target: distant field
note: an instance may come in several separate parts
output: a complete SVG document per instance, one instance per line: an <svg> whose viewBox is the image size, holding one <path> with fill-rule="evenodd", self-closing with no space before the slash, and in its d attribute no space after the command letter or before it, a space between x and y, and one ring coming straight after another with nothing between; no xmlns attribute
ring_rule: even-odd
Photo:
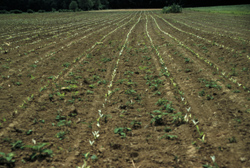
<svg viewBox="0 0 250 168"><path fill-rule="evenodd" d="M205 7L186 8L186 9L198 11L207 12L219 13L232 14L250 14L250 4L245 4L247 5L235 5L221 6Z"/></svg>

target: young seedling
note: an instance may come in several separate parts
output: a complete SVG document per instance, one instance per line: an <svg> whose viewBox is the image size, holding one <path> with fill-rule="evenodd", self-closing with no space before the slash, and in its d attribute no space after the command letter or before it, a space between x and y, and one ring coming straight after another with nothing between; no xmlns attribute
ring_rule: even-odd
<svg viewBox="0 0 250 168"><path fill-rule="evenodd" d="M64 139L66 134L68 133L64 131L61 131L57 133L56 136L58 138L61 140L63 140Z"/></svg>
<svg viewBox="0 0 250 168"><path fill-rule="evenodd" d="M141 122L134 120L130 123L133 127L134 128L142 127L141 126Z"/></svg>
<svg viewBox="0 0 250 168"><path fill-rule="evenodd" d="M11 143L12 147L12 150L19 149L23 149L24 147L24 145L21 140L18 140L18 141Z"/></svg>
<svg viewBox="0 0 250 168"><path fill-rule="evenodd" d="M161 125L163 123L163 119L161 118L165 115L168 115L168 113L164 113L159 110L155 110L152 112L157 114L156 115L154 114L150 114L153 118L151 120L150 124L155 123L155 125Z"/></svg>
<svg viewBox="0 0 250 168"><path fill-rule="evenodd" d="M204 132L201 132L198 125L196 125L197 132L199 133L199 138L198 139L204 143L205 143L205 136Z"/></svg>
<svg viewBox="0 0 250 168"><path fill-rule="evenodd" d="M99 131L93 131L92 133L94 137L94 139L98 139L100 135L99 136Z"/></svg>
<svg viewBox="0 0 250 168"><path fill-rule="evenodd" d="M160 139L166 138L167 139L172 139L170 140L175 139L178 137L175 135L164 134L161 138L160 136Z"/></svg>
<svg viewBox="0 0 250 168"><path fill-rule="evenodd" d="M29 148L31 149L33 153L31 155L29 159L32 160L34 160L39 157L52 157L53 153L53 151L49 149L43 148L47 145L49 144L47 143L40 143L36 145L36 142L35 144L34 142L35 145L27 145L23 147Z"/></svg>
<svg viewBox="0 0 250 168"><path fill-rule="evenodd" d="M90 145L92 146L93 145L95 141L93 141L89 140Z"/></svg>
<svg viewBox="0 0 250 168"><path fill-rule="evenodd" d="M0 152L0 164L7 164L11 165L14 164L15 160L13 160L13 157L16 155L14 153L10 153L6 154L2 152Z"/></svg>
<svg viewBox="0 0 250 168"><path fill-rule="evenodd" d="M126 132L128 131L132 131L131 128L123 127L125 128L121 127L118 127L120 128L115 128L114 131L115 134L119 134L121 137L122 138L126 138Z"/></svg>

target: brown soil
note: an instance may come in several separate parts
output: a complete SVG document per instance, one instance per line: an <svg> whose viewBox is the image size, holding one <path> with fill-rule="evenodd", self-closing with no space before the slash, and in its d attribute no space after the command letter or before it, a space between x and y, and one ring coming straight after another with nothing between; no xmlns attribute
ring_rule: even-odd
<svg viewBox="0 0 250 168"><path fill-rule="evenodd" d="M0 167L80 167L85 163L92 167L197 167L211 166L228 167L250 167L250 139L249 135L250 105L250 57L249 16L237 16L231 17L227 15L184 11L180 14L172 14L164 15L157 11L126 11L65 13L9 15L0 16L0 47L1 51L0 64L0 153ZM11 161L6 160L2 154L14 154ZM98 130L99 138L92 135ZM40 145L41 149L34 150Z"/></svg>

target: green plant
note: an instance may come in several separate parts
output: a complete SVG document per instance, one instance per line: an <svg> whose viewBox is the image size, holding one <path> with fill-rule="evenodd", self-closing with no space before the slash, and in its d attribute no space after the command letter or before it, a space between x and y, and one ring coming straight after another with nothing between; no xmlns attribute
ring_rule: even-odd
<svg viewBox="0 0 250 168"><path fill-rule="evenodd" d="M136 91L132 89L129 89L125 91L125 94L135 94L136 92Z"/></svg>
<svg viewBox="0 0 250 168"><path fill-rule="evenodd" d="M21 82L17 82L16 81L15 85L19 86L23 84Z"/></svg>
<svg viewBox="0 0 250 168"><path fill-rule="evenodd" d="M166 105L165 103L162 108L161 106L161 110L165 110L169 113L171 113L176 110L172 107L172 102L169 102L171 103Z"/></svg>
<svg viewBox="0 0 250 168"><path fill-rule="evenodd" d="M168 114L169 113L164 113L159 110L154 110L153 113L155 114L150 114L152 118L153 117L151 120L150 124L155 123L155 125L161 125L163 122L163 117L162 119L163 116Z"/></svg>
<svg viewBox="0 0 250 168"><path fill-rule="evenodd" d="M200 97L201 96L204 96L205 94L205 90L204 89L198 93Z"/></svg>
<svg viewBox="0 0 250 168"><path fill-rule="evenodd" d="M131 128L123 127L118 127L120 128L115 128L114 131L115 134L118 134L122 137L120 138L126 138L126 134L128 131L132 131Z"/></svg>
<svg viewBox="0 0 250 168"><path fill-rule="evenodd" d="M94 92L89 90L88 89L86 93L89 94L93 94Z"/></svg>
<svg viewBox="0 0 250 168"><path fill-rule="evenodd" d="M29 130L25 133L28 135L32 134L33 130Z"/></svg>
<svg viewBox="0 0 250 168"><path fill-rule="evenodd" d="M244 67L243 66L242 71L246 72L247 70L248 72L248 68Z"/></svg>
<svg viewBox="0 0 250 168"><path fill-rule="evenodd" d="M105 63L111 61L113 59L109 58L104 58L100 60Z"/></svg>
<svg viewBox="0 0 250 168"><path fill-rule="evenodd" d="M219 168L218 164L215 162L215 156L210 156L214 165L215 166L208 165L210 164L203 165L204 168Z"/></svg>
<svg viewBox="0 0 250 168"><path fill-rule="evenodd" d="M163 136L158 139L162 139L165 138L168 139L176 139L178 137L175 135L164 134Z"/></svg>
<svg viewBox="0 0 250 168"><path fill-rule="evenodd" d="M213 100L214 98L214 97L210 95L206 95L207 100Z"/></svg>
<svg viewBox="0 0 250 168"><path fill-rule="evenodd" d="M44 147L50 144L46 143L38 143L40 144L32 145L27 145L24 147L29 148L31 149L33 153L31 155L29 159L31 160L35 160L36 158L43 157L52 157L53 153L53 151L49 149L45 148Z"/></svg>
<svg viewBox="0 0 250 168"><path fill-rule="evenodd" d="M183 58L185 59L185 63L189 63L190 61L190 59L188 58Z"/></svg>
<svg viewBox="0 0 250 168"><path fill-rule="evenodd" d="M182 7L180 5L173 3L175 4L170 5L172 6L165 7L162 9L162 13L167 13L165 14L170 13L181 13L182 11Z"/></svg>
<svg viewBox="0 0 250 168"><path fill-rule="evenodd" d="M99 159L98 158L96 155L92 155L91 158L92 161L95 162Z"/></svg>
<svg viewBox="0 0 250 168"><path fill-rule="evenodd" d="M16 161L12 159L14 158L13 157L16 155L14 153L10 153L6 154L2 152L0 152L0 163L3 164L12 164Z"/></svg>
<svg viewBox="0 0 250 168"><path fill-rule="evenodd" d="M240 93L240 90L234 90L231 92L236 93Z"/></svg>
<svg viewBox="0 0 250 168"><path fill-rule="evenodd" d="M35 64L29 65L33 68L36 68L38 66Z"/></svg>
<svg viewBox="0 0 250 168"><path fill-rule="evenodd" d="M58 138L61 140L63 140L64 139L66 134L68 133L64 131L61 131L57 133L56 136Z"/></svg>
<svg viewBox="0 0 250 168"><path fill-rule="evenodd" d="M21 140L18 140L18 141L11 143L12 146L12 150L18 149L20 149L18 148L23 149L24 145Z"/></svg>
<svg viewBox="0 0 250 168"><path fill-rule="evenodd" d="M130 123L133 127L134 128L142 127L141 126L141 122L134 120Z"/></svg>
<svg viewBox="0 0 250 168"><path fill-rule="evenodd" d="M61 65L64 67L69 67L70 65L71 64L67 62Z"/></svg>
<svg viewBox="0 0 250 168"><path fill-rule="evenodd" d="M174 118L173 119L172 123L175 123L177 125L182 125L180 124L184 123L184 115L183 117L182 112L180 112L170 115Z"/></svg>
<svg viewBox="0 0 250 168"><path fill-rule="evenodd" d="M232 88L230 84L228 84L225 86L229 89L231 89Z"/></svg>
<svg viewBox="0 0 250 168"><path fill-rule="evenodd" d="M229 142L232 143L236 143L237 142L235 137L233 136L232 138L228 138Z"/></svg>
<svg viewBox="0 0 250 168"><path fill-rule="evenodd" d="M90 166L87 166L87 163L84 159L84 164L83 165L79 167L78 165L77 168L90 168Z"/></svg>
<svg viewBox="0 0 250 168"><path fill-rule="evenodd" d="M216 89L221 90L222 87L216 83L217 82L210 80L212 81L208 81L204 79L200 78L199 77L199 81L206 84L204 85L209 88L218 88Z"/></svg>
<svg viewBox="0 0 250 168"><path fill-rule="evenodd" d="M159 106L164 105L164 104L170 102L166 99L162 98L161 100L161 98L156 102L158 103L154 103Z"/></svg>
<svg viewBox="0 0 250 168"><path fill-rule="evenodd" d="M199 138L198 139L202 141L204 144L205 142L205 136L204 132L200 131L199 127L200 126L196 125L196 128L199 135Z"/></svg>

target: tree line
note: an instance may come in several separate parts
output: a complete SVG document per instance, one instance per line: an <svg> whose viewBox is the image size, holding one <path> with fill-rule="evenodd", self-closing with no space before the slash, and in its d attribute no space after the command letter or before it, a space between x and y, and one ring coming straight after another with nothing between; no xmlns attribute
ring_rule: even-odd
<svg viewBox="0 0 250 168"><path fill-rule="evenodd" d="M179 4L184 7L206 6L219 5L227 5L238 4L249 3L248 0L238 0L234 2L226 0L215 0L217 1L205 0L200 1L194 0L0 0L0 10L12 10L17 9L22 11L26 11L29 9L36 11L41 10L49 11L63 9L69 9L75 7L81 10L88 10L111 9L118 9L141 8L162 8L166 6L170 5L174 3Z"/></svg>

